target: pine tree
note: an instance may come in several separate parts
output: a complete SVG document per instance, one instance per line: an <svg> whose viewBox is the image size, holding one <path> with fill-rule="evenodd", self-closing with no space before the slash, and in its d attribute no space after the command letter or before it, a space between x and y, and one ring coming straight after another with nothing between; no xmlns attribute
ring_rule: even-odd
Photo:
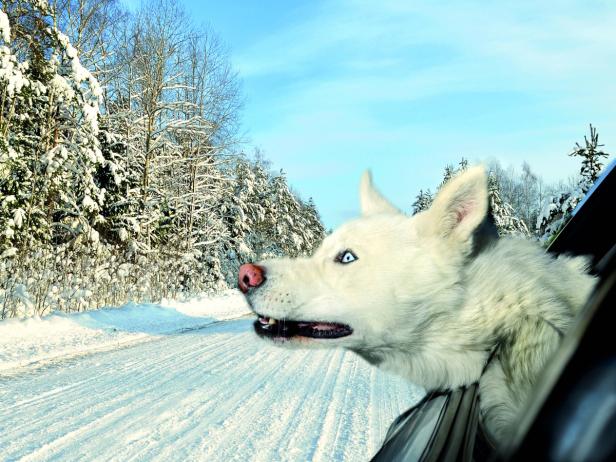
<svg viewBox="0 0 616 462"><path fill-rule="evenodd" d="M269 186L273 211L273 225L271 237L272 242L271 253L277 255L286 255L294 257L301 253L305 239L304 234L305 230L302 225L300 218L301 205L297 198L291 192L288 186L285 172L281 170L278 175L271 178Z"/></svg>
<svg viewBox="0 0 616 462"><path fill-rule="evenodd" d="M106 192L96 182L97 170L107 162L100 149L98 120L101 89L93 75L81 65L75 49L66 36L55 27L55 18L45 2L35 1L2 2L5 9L0 18L2 25L2 71L0 75L0 172L0 197L4 197L0 211L0 226L4 231L0 240L0 253L5 258L0 276L3 286L2 317L9 306L12 314L42 312L52 303L61 308L67 298L75 309L84 308L92 294L86 287L88 276L85 270L86 264L92 270L102 249L97 228L104 219L100 213ZM59 274L62 266L71 269L65 274ZM59 284L65 287L64 293L58 290Z"/></svg>
<svg viewBox="0 0 616 462"><path fill-rule="evenodd" d="M455 168L452 166L448 164L449 165L446 165L444 170L443 179L437 188L437 191L441 189L451 178L455 176L457 172Z"/></svg>
<svg viewBox="0 0 616 462"><path fill-rule="evenodd" d="M585 144L583 148L578 142L569 155L581 157L580 179L575 187L571 190L562 191L549 199L537 219L536 232L541 242L547 245L554 239L571 217L572 213L594 184L598 178L603 165L601 159L606 158L610 155L599 149L602 145L598 144L598 134L595 128L590 124L590 139L584 136Z"/></svg>
<svg viewBox="0 0 616 462"><path fill-rule="evenodd" d="M253 201L255 190L255 176L250 161L243 156L237 159L232 171L233 178L228 189L221 197L220 211L222 215L228 238L222 245L222 271L230 284L235 281L238 268L242 263L257 260L249 238L250 233L254 226L255 221L261 207L259 203Z"/></svg>
<svg viewBox="0 0 616 462"><path fill-rule="evenodd" d="M253 178L252 179L252 193L247 196L251 204L255 204L249 216L250 230L247 237L248 246L253 251L256 260L260 260L269 256L277 254L275 250L271 248L274 240L274 231L276 220L276 216L273 199L270 189L270 176L266 170L266 165L258 158L252 165Z"/></svg>
<svg viewBox="0 0 616 462"><path fill-rule="evenodd" d="M317 208L312 198L309 198L308 202L304 203L302 208L303 222L305 223L306 235L303 250L303 254L310 255L320 245L325 236L325 229L323 225Z"/></svg>
<svg viewBox="0 0 616 462"><path fill-rule="evenodd" d="M610 155L598 148L605 146L598 143L598 134L596 128L590 124L590 139L585 136L584 141L585 145L583 146L576 142L575 146L569 155L575 157L582 157L580 174L584 183L583 188L586 192L596 182L603 167L602 158L606 158Z"/></svg>
<svg viewBox="0 0 616 462"><path fill-rule="evenodd" d="M413 210L412 214L414 215L422 211L427 210L431 206L433 199L432 194L429 189L424 192L422 189L417 196L415 202L412 204Z"/></svg>
<svg viewBox="0 0 616 462"><path fill-rule="evenodd" d="M490 202L490 210L494 219L499 235L517 235L526 237L530 235L528 228L522 219L517 216L512 206L501 198L500 189L497 181L494 175L490 174L488 180L488 191Z"/></svg>
<svg viewBox="0 0 616 462"><path fill-rule="evenodd" d="M41 242L65 243L84 235L96 241L97 232L93 228L101 219L99 213L105 192L99 188L94 179L98 167L105 163L98 143L98 106L101 95L100 86L90 72L81 65L74 49L65 35L55 28L53 19L43 2L12 2L9 15L17 25L12 45L18 48L27 47L30 61L19 63L6 46L2 50L8 60L16 64L13 74L0 82L4 99L0 102L2 110L2 127L3 165L6 175L1 187L4 194L16 198L4 212L13 216L13 231L12 242L22 248L36 244L29 239ZM5 227L12 225L5 215ZM36 21L25 21L26 17L35 17Z"/></svg>
<svg viewBox="0 0 616 462"><path fill-rule="evenodd" d="M449 180L468 168L468 162L463 156L459 163L457 168L450 164L446 165L444 171L443 175L443 179L437 188L437 191L441 189Z"/></svg>
<svg viewBox="0 0 616 462"><path fill-rule="evenodd" d="M512 205L502 199L500 191L500 186L495 175L491 172L488 179L488 190L490 205L490 212L493 216L500 236L512 234L526 236L530 234L526 225L523 220L517 214ZM445 166L442 183L437 187L439 191L452 178L464 171L468 168L468 161L463 157L456 168L450 165ZM421 190L413 204L413 215L430 207L433 199L432 195L429 190L425 191Z"/></svg>

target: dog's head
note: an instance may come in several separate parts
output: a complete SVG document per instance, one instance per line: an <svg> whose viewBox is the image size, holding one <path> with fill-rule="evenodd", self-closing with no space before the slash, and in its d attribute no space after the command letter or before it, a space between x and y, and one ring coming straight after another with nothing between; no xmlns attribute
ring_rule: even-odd
<svg viewBox="0 0 616 462"><path fill-rule="evenodd" d="M360 195L362 216L343 225L325 239L319 249L309 258L279 259L243 265L239 273L239 286L258 318L254 329L260 336L292 346L343 346L363 353L403 342L409 348L420 346L425 332L437 318L452 315L459 306L464 264L472 254L477 230L486 218L488 207L487 179L482 167L474 167L448 182L441 190L428 210L411 217L402 214L373 187L370 174L366 172L361 180Z"/></svg>

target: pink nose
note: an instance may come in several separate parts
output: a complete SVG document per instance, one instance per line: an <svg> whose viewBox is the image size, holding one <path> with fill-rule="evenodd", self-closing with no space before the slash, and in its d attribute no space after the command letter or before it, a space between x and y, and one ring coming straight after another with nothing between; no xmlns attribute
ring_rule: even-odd
<svg viewBox="0 0 616 462"><path fill-rule="evenodd" d="M260 286L265 280L265 271L263 267L249 263L241 265L239 269L238 281L238 285L240 289L243 293L247 293L251 288Z"/></svg>

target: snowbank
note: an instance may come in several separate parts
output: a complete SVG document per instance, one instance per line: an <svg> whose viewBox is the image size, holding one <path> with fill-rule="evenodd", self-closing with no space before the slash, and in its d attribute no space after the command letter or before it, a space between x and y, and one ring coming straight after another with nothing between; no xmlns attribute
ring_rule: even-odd
<svg viewBox="0 0 616 462"><path fill-rule="evenodd" d="M51 360L115 348L133 343L150 340L154 337L186 330L199 328L220 320L237 318L249 314L249 309L241 293L236 290L229 290L215 296L203 296L184 301L163 300L160 304L141 304L129 303L119 308L108 308L72 314L55 313L48 316L23 319L8 319L0 322L0 371L44 363Z"/></svg>
<svg viewBox="0 0 616 462"><path fill-rule="evenodd" d="M239 290L233 289L229 289L215 296L209 295L205 295L184 301L171 300L163 299L159 305L174 309L180 313L189 316L208 316L220 320L233 318L250 312L244 296Z"/></svg>

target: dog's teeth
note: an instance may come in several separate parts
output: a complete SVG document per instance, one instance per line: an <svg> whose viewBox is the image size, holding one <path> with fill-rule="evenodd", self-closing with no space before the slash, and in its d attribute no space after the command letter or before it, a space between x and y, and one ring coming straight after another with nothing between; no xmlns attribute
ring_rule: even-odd
<svg viewBox="0 0 616 462"><path fill-rule="evenodd" d="M270 318L268 320L268 324L271 325L277 324L275 323L277 322L276 319Z"/></svg>

